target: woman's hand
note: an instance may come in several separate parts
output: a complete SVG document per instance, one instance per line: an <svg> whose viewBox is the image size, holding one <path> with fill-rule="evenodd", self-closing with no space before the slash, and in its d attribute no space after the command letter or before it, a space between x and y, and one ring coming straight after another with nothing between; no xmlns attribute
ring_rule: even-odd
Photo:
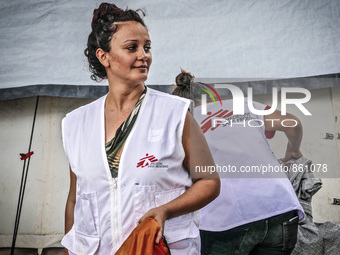
<svg viewBox="0 0 340 255"><path fill-rule="evenodd" d="M160 229L157 234L155 240L156 244L160 244L159 243L163 235L163 233L165 221L167 218L167 211L165 206L160 206L149 210L138 222L139 224L147 218L149 217L155 219L160 225Z"/></svg>

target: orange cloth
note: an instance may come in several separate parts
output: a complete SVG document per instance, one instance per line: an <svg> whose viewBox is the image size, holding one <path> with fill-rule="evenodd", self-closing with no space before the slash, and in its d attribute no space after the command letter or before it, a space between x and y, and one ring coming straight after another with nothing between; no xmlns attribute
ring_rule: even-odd
<svg viewBox="0 0 340 255"><path fill-rule="evenodd" d="M159 244L155 244L155 237L159 230L161 226L152 218L146 218L143 222L138 225L132 232L119 249L114 255L170 255L170 252L166 244L164 239L160 240Z"/></svg>

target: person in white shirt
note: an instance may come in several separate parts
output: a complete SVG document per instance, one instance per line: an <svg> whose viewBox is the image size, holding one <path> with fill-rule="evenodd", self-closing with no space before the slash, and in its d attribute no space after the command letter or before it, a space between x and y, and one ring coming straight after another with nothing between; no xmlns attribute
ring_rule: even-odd
<svg viewBox="0 0 340 255"><path fill-rule="evenodd" d="M283 115L277 110L270 115L262 116L251 113L246 100L244 104L245 113L241 115L233 114L233 100L223 100L217 104L213 102L207 104L207 115L201 114L201 96L208 88L202 84L194 82L194 76L188 72L182 71L176 78L176 87L173 94L192 99L195 103L194 116L205 135L216 164L215 171L219 173L221 178L221 191L219 197L202 209L200 227L203 255L221 254L258 255L290 254L294 248L297 238L298 221L304 217L304 212L284 171L275 157L267 141L267 137L272 138L277 130L284 132L288 140L286 152L283 161L300 158L302 154L299 149L302 137L302 126L298 118L291 114ZM254 109L263 110L268 106L253 101ZM285 126L281 125L282 119L290 119L285 122ZM274 119L277 121L265 121Z"/></svg>

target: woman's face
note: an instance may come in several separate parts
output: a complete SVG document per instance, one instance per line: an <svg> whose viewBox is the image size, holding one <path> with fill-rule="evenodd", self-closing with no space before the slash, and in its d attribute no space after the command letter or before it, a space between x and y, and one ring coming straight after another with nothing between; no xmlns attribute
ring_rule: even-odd
<svg viewBox="0 0 340 255"><path fill-rule="evenodd" d="M125 22L122 22L111 40L111 49L108 55L108 61L109 65L106 69L109 80L125 82L136 84L140 84L147 80L149 69L152 62L151 47L151 42L147 29L141 24L134 21L129 21Z"/></svg>

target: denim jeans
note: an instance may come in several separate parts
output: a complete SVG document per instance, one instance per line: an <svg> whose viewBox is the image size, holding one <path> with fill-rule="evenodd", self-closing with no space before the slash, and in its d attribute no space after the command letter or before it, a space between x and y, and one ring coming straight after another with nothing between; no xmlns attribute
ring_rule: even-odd
<svg viewBox="0 0 340 255"><path fill-rule="evenodd" d="M235 254L242 255L286 255L291 254L297 240L298 218L296 211L291 211L283 214L247 224L225 231L218 232L200 231L201 239L202 255L231 255Z"/></svg>

